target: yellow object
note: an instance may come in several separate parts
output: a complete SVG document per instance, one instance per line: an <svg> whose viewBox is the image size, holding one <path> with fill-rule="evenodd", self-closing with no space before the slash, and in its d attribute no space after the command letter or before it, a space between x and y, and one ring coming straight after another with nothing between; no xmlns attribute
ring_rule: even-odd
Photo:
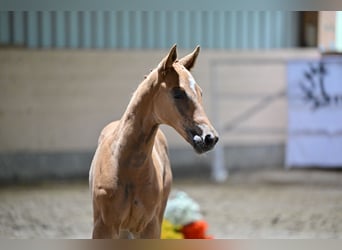
<svg viewBox="0 0 342 250"><path fill-rule="evenodd" d="M164 218L162 225L161 239L183 239L183 235L182 234L179 230L180 228L174 225L169 221L165 219Z"/></svg>

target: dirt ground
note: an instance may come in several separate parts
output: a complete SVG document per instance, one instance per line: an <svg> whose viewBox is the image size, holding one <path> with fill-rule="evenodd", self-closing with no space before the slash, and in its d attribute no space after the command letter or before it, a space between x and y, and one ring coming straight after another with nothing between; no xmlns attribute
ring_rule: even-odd
<svg viewBox="0 0 342 250"><path fill-rule="evenodd" d="M274 170L246 171L232 172L227 182L220 184L215 184L203 179L175 179L173 189L183 190L199 203L209 225L209 233L216 238L342 238L342 171L302 170ZM31 186L9 186L0 188L0 238L89 238L91 231L91 205L87 182L82 182L48 183Z"/></svg>

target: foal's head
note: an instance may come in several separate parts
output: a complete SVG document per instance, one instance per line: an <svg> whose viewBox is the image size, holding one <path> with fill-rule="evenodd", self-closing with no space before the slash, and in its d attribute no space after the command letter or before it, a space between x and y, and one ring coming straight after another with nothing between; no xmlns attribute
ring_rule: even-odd
<svg viewBox="0 0 342 250"><path fill-rule="evenodd" d="M154 114L159 123L167 124L172 127L187 141L191 144L197 153L203 153L213 148L218 141L218 137L217 133L211 124L206 114L202 105L202 91L190 72L190 70L194 65L200 49L198 47L191 53L181 59L177 60L176 46L173 46L168 54L159 64L157 69L158 79L158 84L159 88L154 97Z"/></svg>

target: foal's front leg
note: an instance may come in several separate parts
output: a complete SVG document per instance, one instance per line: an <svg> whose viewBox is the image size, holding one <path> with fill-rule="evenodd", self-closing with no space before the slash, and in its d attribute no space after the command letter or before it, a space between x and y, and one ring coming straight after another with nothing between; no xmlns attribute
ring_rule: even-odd
<svg viewBox="0 0 342 250"><path fill-rule="evenodd" d="M109 207L102 206L105 205L100 203L102 205L100 210L98 206L94 206L94 223L92 237L94 239L115 239L119 238L119 227L114 225L111 210L107 208Z"/></svg>
<svg viewBox="0 0 342 250"><path fill-rule="evenodd" d="M154 217L151 222L147 225L145 229L141 232L140 237L144 239L160 239L161 231L161 222L159 218L158 217Z"/></svg>
<svg viewBox="0 0 342 250"><path fill-rule="evenodd" d="M103 222L102 218L99 218L95 221L92 236L93 239L111 239L111 238L115 239L119 238L119 234L117 229L115 232L112 227L107 225Z"/></svg>

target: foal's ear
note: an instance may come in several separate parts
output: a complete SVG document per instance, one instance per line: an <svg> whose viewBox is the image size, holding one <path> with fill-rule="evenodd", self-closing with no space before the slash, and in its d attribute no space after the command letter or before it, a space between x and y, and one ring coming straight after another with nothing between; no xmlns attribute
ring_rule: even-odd
<svg viewBox="0 0 342 250"><path fill-rule="evenodd" d="M158 69L162 72L164 72L171 68L173 63L176 61L177 58L176 43L170 50L168 54L164 57L160 63L159 62Z"/></svg>
<svg viewBox="0 0 342 250"><path fill-rule="evenodd" d="M179 60L179 61L183 66L189 70L191 70L195 64L197 57L200 51L200 47L198 45L193 52Z"/></svg>

